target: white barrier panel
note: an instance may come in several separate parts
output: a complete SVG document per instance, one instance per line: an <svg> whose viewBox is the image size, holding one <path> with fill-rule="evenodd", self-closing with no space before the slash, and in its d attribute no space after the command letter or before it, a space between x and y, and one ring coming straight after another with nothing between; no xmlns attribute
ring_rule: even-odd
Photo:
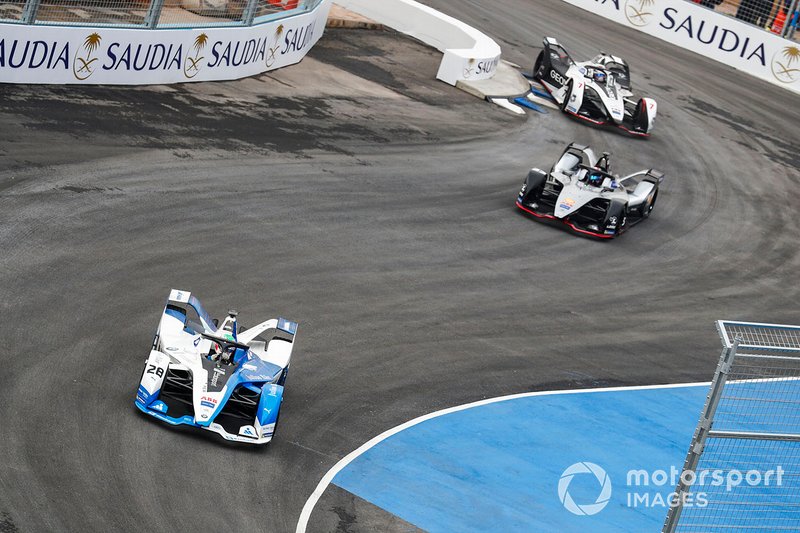
<svg viewBox="0 0 800 533"><path fill-rule="evenodd" d="M0 23L0 83L97 84L131 85L239 79L299 62L323 34L331 1L324 0L314 11L251 27L166 30L39 26Z"/></svg>
<svg viewBox="0 0 800 533"><path fill-rule="evenodd" d="M336 0L336 3L346 8L420 40L425 43L436 48L444 53L436 78L455 86L457 81L487 79L493 77L500 60L501 50L495 41L476 29L460 21L413 0Z"/></svg>
<svg viewBox="0 0 800 533"><path fill-rule="evenodd" d="M742 22L685 0L563 0L568 3L715 60L796 92L800 92L800 47L795 43Z"/></svg>

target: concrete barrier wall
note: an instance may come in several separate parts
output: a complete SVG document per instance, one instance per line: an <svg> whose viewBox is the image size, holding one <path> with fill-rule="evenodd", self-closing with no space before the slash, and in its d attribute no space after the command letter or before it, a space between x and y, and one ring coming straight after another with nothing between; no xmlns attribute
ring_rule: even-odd
<svg viewBox="0 0 800 533"><path fill-rule="evenodd" d="M472 27L458 20L412 0L336 0L336 3L356 13L360 14L413 37L443 52L443 58L437 75L439 79L454 86L459 80L474 80L491 78L495 73L501 54L500 48L494 40Z"/></svg>
<svg viewBox="0 0 800 533"><path fill-rule="evenodd" d="M792 91L800 92L800 48L799 44L685 0L562 0L568 3L689 50L695 52Z"/></svg>
<svg viewBox="0 0 800 533"><path fill-rule="evenodd" d="M239 79L299 62L322 36L332 0L323 0L313 11L250 27L204 28L164 30L44 26L0 24L0 82L8 83L137 85Z"/></svg>

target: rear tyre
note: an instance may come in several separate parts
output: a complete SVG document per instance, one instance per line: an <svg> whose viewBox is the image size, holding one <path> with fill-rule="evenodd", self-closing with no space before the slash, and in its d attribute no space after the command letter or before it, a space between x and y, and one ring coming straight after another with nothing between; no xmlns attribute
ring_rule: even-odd
<svg viewBox="0 0 800 533"><path fill-rule="evenodd" d="M534 66L532 72L532 77L539 80L542 76L542 67L544 55L544 51L541 51L538 55L535 61Z"/></svg>
<svg viewBox="0 0 800 533"><path fill-rule="evenodd" d="M635 129L643 133L648 133L649 122L647 113L646 106L644 99L640 99L637 105L635 113L633 119L633 124Z"/></svg>

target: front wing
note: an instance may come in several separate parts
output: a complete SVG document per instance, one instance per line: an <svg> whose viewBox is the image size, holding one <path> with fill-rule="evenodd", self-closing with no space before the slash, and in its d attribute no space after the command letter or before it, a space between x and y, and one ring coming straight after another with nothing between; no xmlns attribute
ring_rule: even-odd
<svg viewBox="0 0 800 533"><path fill-rule="evenodd" d="M188 425L217 433L226 440L258 444L270 442L274 434L280 410L284 387L273 383L255 383L232 378L220 404L216 407L208 420L197 420L194 408L194 390L191 370L180 365L169 365L169 356L153 349L145 367L135 401L136 407L141 411L171 425Z"/></svg>

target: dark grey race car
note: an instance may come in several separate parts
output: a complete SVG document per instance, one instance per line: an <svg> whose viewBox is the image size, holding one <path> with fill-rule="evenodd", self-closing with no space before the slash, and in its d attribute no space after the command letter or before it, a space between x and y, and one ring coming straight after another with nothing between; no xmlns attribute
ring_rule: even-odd
<svg viewBox="0 0 800 533"><path fill-rule="evenodd" d="M642 170L621 178L611 173L608 152L599 157L588 147L571 143L548 173L535 167L529 173L517 197L516 204L519 209L538 218L562 222L578 233L605 239L613 238L623 233L631 226L649 217L656 203L663 174L653 169Z"/></svg>

